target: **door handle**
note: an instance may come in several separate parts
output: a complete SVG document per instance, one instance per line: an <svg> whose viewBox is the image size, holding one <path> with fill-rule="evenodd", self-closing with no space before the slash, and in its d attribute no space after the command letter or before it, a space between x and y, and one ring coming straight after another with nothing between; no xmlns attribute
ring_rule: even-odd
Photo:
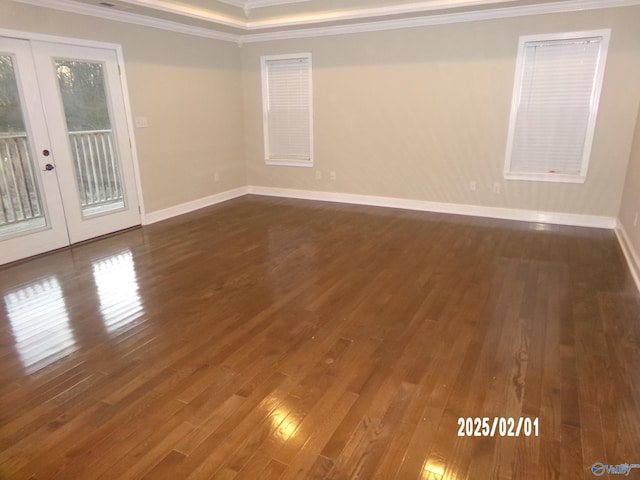
<svg viewBox="0 0 640 480"><path fill-rule="evenodd" d="M54 170L55 166L50 163L49 163L45 165L45 167L44 171L50 171Z"/></svg>

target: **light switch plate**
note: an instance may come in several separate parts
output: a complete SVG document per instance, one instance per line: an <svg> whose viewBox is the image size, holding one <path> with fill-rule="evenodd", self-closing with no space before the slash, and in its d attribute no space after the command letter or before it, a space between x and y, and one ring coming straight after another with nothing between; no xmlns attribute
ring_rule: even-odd
<svg viewBox="0 0 640 480"><path fill-rule="evenodd" d="M135 127L138 128L145 128L149 127L148 118L145 116L136 116L135 119Z"/></svg>

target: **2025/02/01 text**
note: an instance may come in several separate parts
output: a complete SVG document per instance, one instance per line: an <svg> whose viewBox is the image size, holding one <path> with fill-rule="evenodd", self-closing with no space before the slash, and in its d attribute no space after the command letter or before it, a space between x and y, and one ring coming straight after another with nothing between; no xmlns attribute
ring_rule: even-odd
<svg viewBox="0 0 640 480"><path fill-rule="evenodd" d="M532 436L539 436L539 418L521 417L517 418L511 417L460 417L458 420L458 437L492 437L496 436L507 437Z"/></svg>

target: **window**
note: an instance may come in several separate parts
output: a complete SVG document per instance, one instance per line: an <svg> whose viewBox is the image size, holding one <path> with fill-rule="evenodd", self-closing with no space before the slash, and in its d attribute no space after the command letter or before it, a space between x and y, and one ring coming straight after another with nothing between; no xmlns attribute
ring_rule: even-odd
<svg viewBox="0 0 640 480"><path fill-rule="evenodd" d="M312 147L312 98L311 75L311 54L297 54L293 55L265 56L261 58L265 157L268 165L313 166Z"/></svg>
<svg viewBox="0 0 640 480"><path fill-rule="evenodd" d="M550 35L527 36L520 39L507 148L505 168L505 178L531 180L580 183L585 181L588 167L609 38L609 30Z"/></svg>

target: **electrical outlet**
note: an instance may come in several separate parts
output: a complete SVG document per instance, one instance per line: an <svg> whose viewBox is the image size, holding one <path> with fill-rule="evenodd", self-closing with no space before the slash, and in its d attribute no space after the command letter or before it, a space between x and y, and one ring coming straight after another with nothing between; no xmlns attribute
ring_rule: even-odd
<svg viewBox="0 0 640 480"><path fill-rule="evenodd" d="M500 183L496 182L493 185L493 192L496 194L500 194L501 188L501 187Z"/></svg>
<svg viewBox="0 0 640 480"><path fill-rule="evenodd" d="M330 174L330 179L332 180L336 180L337 176L336 177L336 173L335 171L331 171Z"/></svg>
<svg viewBox="0 0 640 480"><path fill-rule="evenodd" d="M215 171L217 172L214 172L214 182L218 182L219 180L219 172Z"/></svg>
<svg viewBox="0 0 640 480"><path fill-rule="evenodd" d="M315 173L315 177L317 180L321 180L322 178L322 171L318 170L317 169Z"/></svg>
<svg viewBox="0 0 640 480"><path fill-rule="evenodd" d="M471 191L475 191L477 190L477 186L476 181L470 181L469 184L469 190Z"/></svg>

